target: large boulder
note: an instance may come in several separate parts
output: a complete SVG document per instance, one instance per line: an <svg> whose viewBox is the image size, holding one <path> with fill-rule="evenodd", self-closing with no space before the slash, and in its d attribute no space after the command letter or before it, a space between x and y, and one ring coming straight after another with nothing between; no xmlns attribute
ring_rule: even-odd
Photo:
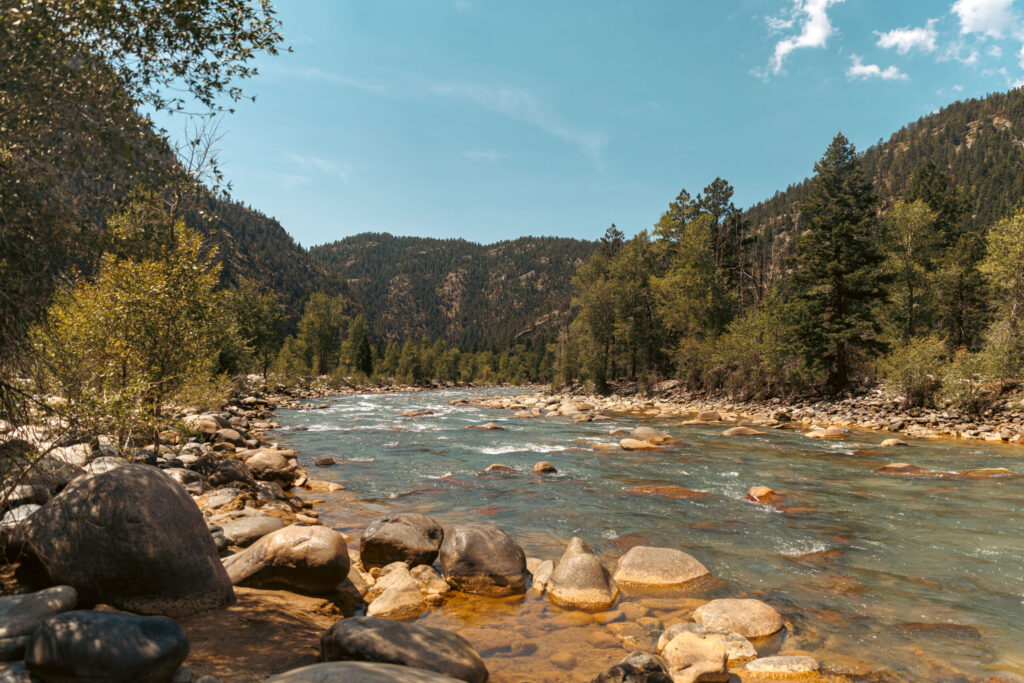
<svg viewBox="0 0 1024 683"><path fill-rule="evenodd" d="M455 683L458 679L429 671L400 665L365 662L346 661L320 663L299 668L270 677L266 683Z"/></svg>
<svg viewBox="0 0 1024 683"><path fill-rule="evenodd" d="M246 447L247 438L239 429L229 428L222 428L213 435L213 441L216 443L228 443L237 448L242 448Z"/></svg>
<svg viewBox="0 0 1024 683"><path fill-rule="evenodd" d="M446 579L456 591L486 595L497 596L525 593L526 577L525 555L521 547L505 532L492 525L467 525L455 527L446 534L439 553L441 566Z"/></svg>
<svg viewBox="0 0 1024 683"><path fill-rule="evenodd" d="M436 560L444 537L444 531L438 522L427 515L416 513L406 513L381 517L372 521L363 532L360 542L360 557L364 568L382 567L395 562L406 562L410 567L423 564L430 565Z"/></svg>
<svg viewBox="0 0 1024 683"><path fill-rule="evenodd" d="M672 441L673 437L665 432L646 426L640 426L631 430L629 434L630 438L640 441L644 441L653 444L659 444Z"/></svg>
<svg viewBox="0 0 1024 683"><path fill-rule="evenodd" d="M208 438L212 437L221 429L230 428L229 422L219 415L211 413L206 414L194 415L186 416L183 420L185 427L192 432Z"/></svg>
<svg viewBox="0 0 1024 683"><path fill-rule="evenodd" d="M481 658L465 639L449 631L384 619L365 617L340 620L321 637L321 660L326 661L364 661L402 665L439 673L470 683L484 683L488 678L488 672Z"/></svg>
<svg viewBox="0 0 1024 683"><path fill-rule="evenodd" d="M619 597L619 588L601 561L580 538L574 537L569 543L563 555L556 565L547 583L546 589L550 600L557 605L576 608L601 610L610 608Z"/></svg>
<svg viewBox="0 0 1024 683"><path fill-rule="evenodd" d="M48 682L82 681L129 682L165 682L170 680L187 656L190 648L188 638L177 623L165 617L150 617L119 613L87 611L72 611L48 618L36 630L28 646L25 661L30 673Z"/></svg>
<svg viewBox="0 0 1024 683"><path fill-rule="evenodd" d="M781 615L769 605L757 599L715 599L697 608L693 614L693 620L702 625L726 629L747 638L756 638L769 636L781 630L784 624Z"/></svg>
<svg viewBox="0 0 1024 683"><path fill-rule="evenodd" d="M281 453L270 449L261 449L244 461L247 467L257 479L278 483L284 486L291 486L296 477L295 469Z"/></svg>
<svg viewBox="0 0 1024 683"><path fill-rule="evenodd" d="M317 594L330 592L347 577L350 563L345 536L338 532L322 526L302 526L292 525L268 534L243 551L224 559L224 566L232 584L243 584L256 587L275 587Z"/></svg>
<svg viewBox="0 0 1024 683"><path fill-rule="evenodd" d="M231 545L239 547L246 547L268 534L283 528L285 524L281 519L264 515L254 515L223 522L219 524L226 541Z"/></svg>
<svg viewBox="0 0 1024 683"><path fill-rule="evenodd" d="M216 548L200 511L180 485L157 469L149 466L129 464L102 474L77 479L23 523L19 537L27 556L24 566L32 577L47 585L64 584L76 588L83 605L102 603L137 613L182 616L223 606L233 601L233 588L218 558Z"/></svg>
<svg viewBox="0 0 1024 683"><path fill-rule="evenodd" d="M710 575L709 571L697 560L689 554L676 549L646 546L635 546L619 559L614 576L615 580L623 585L655 589L665 589L678 587Z"/></svg>
<svg viewBox="0 0 1024 683"><path fill-rule="evenodd" d="M32 634L41 622L49 617L74 608L78 600L77 592L69 586L57 586L33 593L19 595L0 597L0 661L22 658L26 647Z"/></svg>
<svg viewBox="0 0 1024 683"><path fill-rule="evenodd" d="M648 653L638 651L632 653L620 663L604 671L594 678L590 683L672 683L672 678L668 675L659 659Z"/></svg>

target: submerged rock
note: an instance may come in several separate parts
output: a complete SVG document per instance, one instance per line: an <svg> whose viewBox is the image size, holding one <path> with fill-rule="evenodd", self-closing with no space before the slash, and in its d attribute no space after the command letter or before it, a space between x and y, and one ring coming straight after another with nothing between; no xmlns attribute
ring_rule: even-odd
<svg viewBox="0 0 1024 683"><path fill-rule="evenodd" d="M112 683L145 681L154 682L169 681L187 656L190 648L188 638L177 623L165 617L149 617L130 614L89 611L72 611L48 618L36 630L26 652L26 665L30 673L46 681L103 681Z"/></svg>
<svg viewBox="0 0 1024 683"><path fill-rule="evenodd" d="M887 438L881 442L880 446L884 448L893 447L905 447L909 445L906 441L896 438Z"/></svg>
<svg viewBox="0 0 1024 683"><path fill-rule="evenodd" d="M350 661L338 661L314 664L269 677L266 683L452 683L459 680L451 677L422 669L405 666L372 662Z"/></svg>
<svg viewBox="0 0 1024 683"><path fill-rule="evenodd" d="M558 472L554 465L546 461L539 461L533 467L533 474L554 474Z"/></svg>
<svg viewBox="0 0 1024 683"><path fill-rule="evenodd" d="M526 575L525 554L518 544L503 531L492 525L467 525L454 527L444 538L439 554L442 571L452 588L464 592L495 596L525 593Z"/></svg>
<svg viewBox="0 0 1024 683"><path fill-rule="evenodd" d="M321 659L325 661L341 661L350 660L396 664L438 673L471 683L485 683L489 675L482 659L464 638L449 631L384 619L364 617L340 620L321 637Z"/></svg>
<svg viewBox="0 0 1024 683"><path fill-rule="evenodd" d="M632 487L625 489L626 493L641 495L657 496L674 499L697 500L709 498L712 494L706 492L690 490L684 487L673 485L642 485Z"/></svg>
<svg viewBox="0 0 1024 683"><path fill-rule="evenodd" d="M226 605L234 599L232 587L200 511L179 484L154 467L129 464L99 475L78 479L34 514L22 528L25 549L32 566L43 568L46 582L74 586L84 604L102 603L138 613L181 616Z"/></svg>
<svg viewBox="0 0 1024 683"><path fill-rule="evenodd" d="M795 676L803 674L808 674L818 671L819 667L817 660L809 656L786 656L782 655L760 658L750 662L746 666L747 671L764 676L778 677Z"/></svg>
<svg viewBox="0 0 1024 683"><path fill-rule="evenodd" d="M771 506L781 505L784 501L783 497L767 486L759 485L750 488L746 496L748 501Z"/></svg>
<svg viewBox="0 0 1024 683"><path fill-rule="evenodd" d="M619 597L619 589L615 581L600 560L580 538L574 537L569 543L561 559L556 563L546 587L549 599L557 605L584 609L604 610L612 606Z"/></svg>
<svg viewBox="0 0 1024 683"><path fill-rule="evenodd" d="M594 678L590 683L672 683L672 679L667 673L659 659L651 654L637 651L631 654L620 663L604 671Z"/></svg>
<svg viewBox="0 0 1024 683"><path fill-rule="evenodd" d="M702 625L726 629L747 638L756 638L770 636L783 628L783 620L777 611L769 605L757 599L715 599L697 608L693 614L693 620Z"/></svg>
<svg viewBox="0 0 1024 683"><path fill-rule="evenodd" d="M224 559L224 566L232 584L242 584L260 587L279 587L317 594L330 592L347 577L350 563L345 537L340 533L322 526L302 526L292 525L268 534L243 551Z"/></svg>
<svg viewBox="0 0 1024 683"><path fill-rule="evenodd" d="M759 435L763 435L764 432L744 426L737 426L723 431L721 435L727 437L743 437Z"/></svg>
<svg viewBox="0 0 1024 683"><path fill-rule="evenodd" d="M436 560L444 538L444 531L440 524L429 516L418 513L405 513L377 518L370 523L363 532L360 541L360 557L364 568L383 567L394 562L404 562L411 566L432 564Z"/></svg>
<svg viewBox="0 0 1024 683"><path fill-rule="evenodd" d="M489 465L484 471L485 474L502 474L515 473L517 470L512 467L502 464L496 464Z"/></svg>
<svg viewBox="0 0 1024 683"><path fill-rule="evenodd" d="M659 430L645 426L640 426L631 430L629 434L630 438L640 441L647 442L651 444L660 444L674 440L672 436Z"/></svg>
<svg viewBox="0 0 1024 683"><path fill-rule="evenodd" d="M686 553L676 549L646 546L635 546L628 550L626 554L619 558L614 576L615 580L624 585L646 588L663 589L679 587L695 580L710 576L710 572L697 559Z"/></svg>
<svg viewBox="0 0 1024 683"><path fill-rule="evenodd" d="M932 474L932 472L920 467L906 463L890 463L874 470L877 472L885 474L908 475L925 475Z"/></svg>

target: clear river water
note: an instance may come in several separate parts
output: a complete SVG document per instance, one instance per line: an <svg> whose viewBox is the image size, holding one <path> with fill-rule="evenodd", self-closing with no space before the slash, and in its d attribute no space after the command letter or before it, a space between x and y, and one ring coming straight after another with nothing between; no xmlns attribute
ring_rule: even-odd
<svg viewBox="0 0 1024 683"><path fill-rule="evenodd" d="M615 415L612 422L573 424L568 418L524 419L476 405L449 407L454 397L511 394L508 389L341 396L329 400L329 410L280 411L282 428L273 437L296 449L310 476L344 484L346 492L317 495L321 520L357 539L369 519L384 513L416 511L433 515L445 525L490 522L508 531L531 556L557 560L570 537L580 536L613 567L615 559L636 544L681 548L698 558L720 581L691 595L626 595L613 612L592 614L556 608L532 592L518 599L454 598L420 618L421 623L459 631L482 652L495 681L585 681L624 657L628 649L649 646L661 629L686 618L695 605L714 597L759 597L776 607L788 621L785 635L756 645L762 654L800 650L815 654L830 671L868 680L984 680L992 675L1024 681L1024 479L971 479L883 475L874 469L896 460L947 473L991 466L1024 473L1024 446L946 440L913 441L908 449L879 449L884 433L854 432L844 441L816 441L788 429L748 438L723 438L721 425L681 426L679 421ZM611 429L650 424L681 440L662 452L596 452L588 444L613 441ZM710 494L694 500L631 494L626 488L667 483ZM752 485L767 485L785 497L789 512L744 500ZM536 476L530 470L539 459L555 464L558 475ZM493 462L519 469L516 475L480 475ZM428 409L435 414L414 418L397 417L399 412ZM485 422L496 422L504 431L465 430ZM319 469L312 462L327 455L338 465Z"/></svg>

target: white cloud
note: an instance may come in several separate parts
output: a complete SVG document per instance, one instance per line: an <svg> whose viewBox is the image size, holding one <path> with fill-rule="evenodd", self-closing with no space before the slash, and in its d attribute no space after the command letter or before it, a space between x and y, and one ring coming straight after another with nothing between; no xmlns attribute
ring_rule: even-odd
<svg viewBox="0 0 1024 683"><path fill-rule="evenodd" d="M872 78L880 78L884 80L909 80L907 75L894 66L890 66L883 69L878 64L864 64L861 57L857 55L851 55L852 62L846 73L848 78L865 80Z"/></svg>
<svg viewBox="0 0 1024 683"><path fill-rule="evenodd" d="M474 149L463 152L463 156L468 159L478 161L485 161L491 163L495 163L507 157L507 154L501 153L493 149L480 150L482 149Z"/></svg>
<svg viewBox="0 0 1024 683"><path fill-rule="evenodd" d="M879 37L877 44L881 48L890 49L895 48L898 54L906 54L915 47L928 52L936 51L937 32L935 28L936 19L930 19L924 27L894 29L885 33L875 32Z"/></svg>
<svg viewBox="0 0 1024 683"><path fill-rule="evenodd" d="M775 46L771 66L772 72L776 74L781 72L785 60L790 53L799 48L817 48L824 47L834 30L827 13L829 7L844 0L794 0L794 5L787 18L779 18L769 19L769 26L775 29L788 28L798 23L800 27L800 34L779 41Z"/></svg>
<svg viewBox="0 0 1024 683"><path fill-rule="evenodd" d="M351 179L352 173L351 167L347 164L333 161L310 155L302 155L294 153L289 153L288 156L291 160L305 170L315 170L346 183Z"/></svg>
<svg viewBox="0 0 1024 683"><path fill-rule="evenodd" d="M987 51L988 55L994 58L998 58L1002 57L1002 50L1000 46L996 45L992 45Z"/></svg>
<svg viewBox="0 0 1024 683"><path fill-rule="evenodd" d="M1012 28L1015 23L1015 18L1012 10L1013 0L956 0L952 7L952 12L959 17L961 34L977 33L994 38L1002 38L1006 29Z"/></svg>

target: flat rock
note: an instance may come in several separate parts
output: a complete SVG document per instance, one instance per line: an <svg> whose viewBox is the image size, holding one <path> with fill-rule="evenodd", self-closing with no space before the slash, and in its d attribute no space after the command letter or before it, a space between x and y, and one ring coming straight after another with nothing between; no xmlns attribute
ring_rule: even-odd
<svg viewBox="0 0 1024 683"><path fill-rule="evenodd" d="M329 629L321 638L321 658L325 661L341 661L352 660L396 664L434 672L471 683L485 683L489 675L483 661L464 638L449 631L389 620L369 617L342 619Z"/></svg>
<svg viewBox="0 0 1024 683"><path fill-rule="evenodd" d="M744 637L727 629L702 625L694 623L677 623L665 630L660 637L658 643L658 653L662 652L669 643L677 636L685 632L694 633L702 638L714 640L725 648L729 662L743 662L757 658L757 652L753 645Z"/></svg>
<svg viewBox="0 0 1024 683"><path fill-rule="evenodd" d="M627 551L618 561L614 577L616 581L624 585L648 588L662 589L678 587L710 575L709 571L693 556L676 549L646 546L635 546Z"/></svg>
<svg viewBox="0 0 1024 683"><path fill-rule="evenodd" d="M250 517L245 517L221 523L220 527L229 545L240 547L247 547L262 537L285 526L284 522L278 518L265 515L258 515Z"/></svg>
<svg viewBox="0 0 1024 683"><path fill-rule="evenodd" d="M760 435L764 435L764 432L751 428L743 426L737 426L723 431L721 435L725 437L746 437Z"/></svg>
<svg viewBox="0 0 1024 683"><path fill-rule="evenodd" d="M932 472L926 469L906 463L890 463L876 469L875 471L883 474L902 475L923 475L932 474Z"/></svg>
<svg viewBox="0 0 1024 683"><path fill-rule="evenodd" d="M345 661L320 663L303 667L267 678L267 683L452 683L460 679L421 669L399 665L368 662Z"/></svg>
<svg viewBox="0 0 1024 683"><path fill-rule="evenodd" d="M496 464L489 465L484 471L485 474L503 474L514 473L518 470L514 468L503 464Z"/></svg>
<svg viewBox="0 0 1024 683"><path fill-rule="evenodd" d="M439 553L441 567L446 579L453 589L464 592L495 596L525 593L526 578L525 555L521 547L505 532L492 525L466 525L453 527L451 532L446 534Z"/></svg>
<svg viewBox="0 0 1024 683"><path fill-rule="evenodd" d="M907 442L901 439L895 438L887 438L881 442L880 446L885 448L892 447L905 447L910 445Z"/></svg>
<svg viewBox="0 0 1024 683"><path fill-rule="evenodd" d="M29 634L46 618L73 609L79 599L76 590L69 586L56 586L32 593L0 597L0 638L7 638Z"/></svg>
<svg viewBox="0 0 1024 683"><path fill-rule="evenodd" d="M655 496L674 499L695 500L710 498L712 494L706 492L690 490L684 487L673 485L641 485L625 489L626 493L641 495Z"/></svg>
<svg viewBox="0 0 1024 683"><path fill-rule="evenodd" d="M350 565L345 535L322 526L304 526L292 525L267 534L245 550L224 559L224 566L232 584L240 584L262 587L277 587L317 594L330 592L347 577Z"/></svg>
<svg viewBox="0 0 1024 683"><path fill-rule="evenodd" d="M747 638L756 638L770 636L783 628L783 619L776 610L762 601L754 599L715 599L697 608L693 614L693 620L702 625L726 629Z"/></svg>
<svg viewBox="0 0 1024 683"><path fill-rule="evenodd" d="M27 648L25 663L30 673L47 681L108 681L112 683L144 681L169 681L188 655L189 641L179 625L167 617L140 616L132 614L89 611L64 612L46 619L35 632Z"/></svg>
<svg viewBox="0 0 1024 683"><path fill-rule="evenodd" d="M432 564L436 560L444 538L444 532L440 524L433 518L419 513L404 513L381 517L374 520L363 531L360 542L360 556L363 567L368 570L373 567L382 567L397 561L404 562L411 566Z"/></svg>
<svg viewBox="0 0 1024 683"><path fill-rule="evenodd" d="M673 440L672 436L659 430L645 426L639 426L631 430L629 434L630 438L640 441L644 441L653 444L659 444L668 442Z"/></svg>
<svg viewBox="0 0 1024 683"><path fill-rule="evenodd" d="M662 450L657 446L650 442L633 438L627 438L620 440L619 445L623 450L630 451L641 451Z"/></svg>
<svg viewBox="0 0 1024 683"><path fill-rule="evenodd" d="M760 658L747 663L745 670L762 675L768 675L773 677L794 676L816 672L819 668L819 664L815 658L808 656L790 656L780 655Z"/></svg>

